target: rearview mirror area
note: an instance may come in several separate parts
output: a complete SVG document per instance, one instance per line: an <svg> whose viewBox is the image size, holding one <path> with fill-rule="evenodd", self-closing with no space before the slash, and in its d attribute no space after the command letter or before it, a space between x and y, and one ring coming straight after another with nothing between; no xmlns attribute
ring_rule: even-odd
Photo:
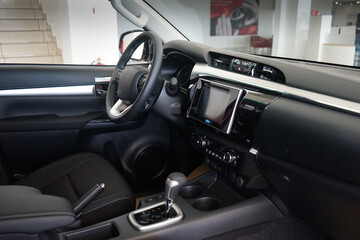
<svg viewBox="0 0 360 240"><path fill-rule="evenodd" d="M142 30L132 30L134 31L129 31L122 34L120 38L119 45L120 54L121 52L122 54L125 50L133 40L143 32ZM139 46L136 50L131 57L132 60L138 60L138 61L142 60L146 61L149 57L149 42L145 42Z"/></svg>

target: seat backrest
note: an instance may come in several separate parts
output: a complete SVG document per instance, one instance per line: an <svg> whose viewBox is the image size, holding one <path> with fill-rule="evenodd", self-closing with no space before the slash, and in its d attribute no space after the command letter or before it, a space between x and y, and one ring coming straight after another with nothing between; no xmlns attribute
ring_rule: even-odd
<svg viewBox="0 0 360 240"><path fill-rule="evenodd" d="M11 184L11 174L10 174L5 161L1 147L0 148L0 185L4 185Z"/></svg>

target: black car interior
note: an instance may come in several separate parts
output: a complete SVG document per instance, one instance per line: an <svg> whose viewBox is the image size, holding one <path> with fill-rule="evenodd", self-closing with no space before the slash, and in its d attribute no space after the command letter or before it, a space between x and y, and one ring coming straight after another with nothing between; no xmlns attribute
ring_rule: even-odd
<svg viewBox="0 0 360 240"><path fill-rule="evenodd" d="M172 41L164 45L154 33L144 32L137 37L125 51L116 66L18 65L0 65L0 211L0 239L58 240L115 239L358 239L360 235L358 216L360 209L359 147L360 133L359 123L360 97L356 88L359 82L357 69L236 53L186 41ZM152 62L128 63L134 50L144 41L152 43Z"/></svg>

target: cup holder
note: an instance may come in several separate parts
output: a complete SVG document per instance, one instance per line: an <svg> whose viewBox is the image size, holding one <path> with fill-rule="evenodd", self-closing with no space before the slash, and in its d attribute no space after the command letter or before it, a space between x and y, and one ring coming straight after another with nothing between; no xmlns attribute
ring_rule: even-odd
<svg viewBox="0 0 360 240"><path fill-rule="evenodd" d="M198 197L202 195L203 193L203 188L199 186L194 185L190 185L182 188L179 193L181 197L183 197L185 199L190 199Z"/></svg>
<svg viewBox="0 0 360 240"><path fill-rule="evenodd" d="M195 201L192 206L196 209L202 211L211 211L219 208L220 206L220 204L218 200L212 197L204 197Z"/></svg>

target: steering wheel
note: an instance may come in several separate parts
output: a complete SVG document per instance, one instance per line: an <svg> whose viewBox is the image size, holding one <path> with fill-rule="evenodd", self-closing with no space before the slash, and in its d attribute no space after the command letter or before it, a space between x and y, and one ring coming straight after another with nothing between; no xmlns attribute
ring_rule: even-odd
<svg viewBox="0 0 360 240"><path fill-rule="evenodd" d="M131 121L141 119L152 106L161 91L162 81L158 78L160 73L163 53L162 43L159 37L155 34L151 32L143 32L132 41L121 56L113 72L110 80L106 97L106 111L109 118L115 122L120 122ZM140 66L141 65L135 66L127 65L127 63L135 51L140 45L149 40L153 46L153 59L148 68Z"/></svg>

